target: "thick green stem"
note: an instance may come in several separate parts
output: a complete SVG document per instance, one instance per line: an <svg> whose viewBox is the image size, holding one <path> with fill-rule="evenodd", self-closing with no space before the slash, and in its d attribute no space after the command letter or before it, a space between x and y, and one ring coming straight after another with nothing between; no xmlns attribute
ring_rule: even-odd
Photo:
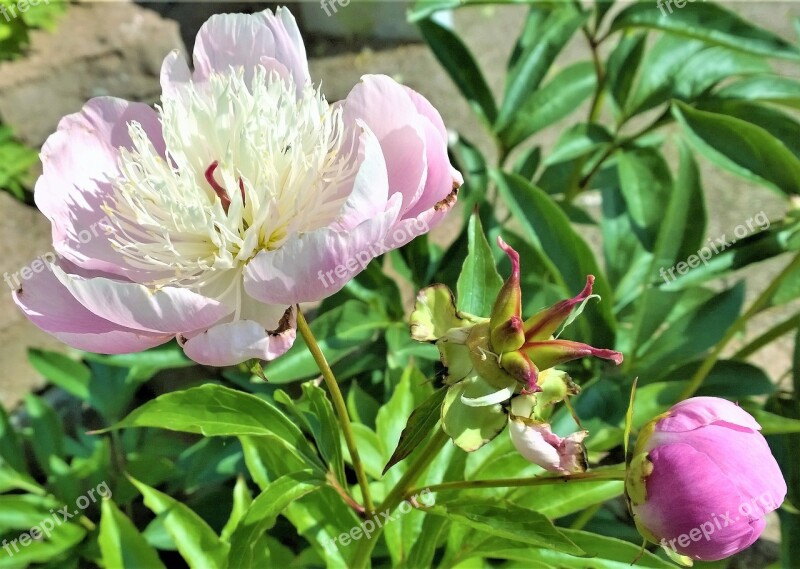
<svg viewBox="0 0 800 569"><path fill-rule="evenodd" d="M410 487L427 468L436 457L449 439L449 438L440 427L436 431L425 447L417 451L415 458L387 496L380 505L378 513L384 513L389 514L402 503ZM351 569L364 569L369 566L371 554L384 529L380 523L376 523L378 529L367 538L360 541L351 565ZM377 513L374 520L378 522Z"/></svg>
<svg viewBox="0 0 800 569"><path fill-rule="evenodd" d="M365 510L367 515L372 515L374 511L374 505L371 498L367 477L359 455L351 423L344 398L333 373L310 328L298 304L297 308L297 323L298 329L314 359L329 390L333 405L336 411L351 458L353 467L362 493Z"/></svg>
<svg viewBox="0 0 800 569"><path fill-rule="evenodd" d="M565 475L545 475L531 478L475 480L450 482L415 489L407 491L408 495L418 494L424 490L435 492L448 491L462 489L509 488L537 486L564 483L577 483L604 480L623 480L625 476L625 469L623 464L617 468Z"/></svg>
<svg viewBox="0 0 800 569"><path fill-rule="evenodd" d="M728 344L744 327L749 320L766 306L785 279L794 273L800 266L800 254L798 254L759 296L745 313L740 316L730 327L724 336L702 363L680 396L679 401L693 396L700 387L717 362L723 350Z"/></svg>

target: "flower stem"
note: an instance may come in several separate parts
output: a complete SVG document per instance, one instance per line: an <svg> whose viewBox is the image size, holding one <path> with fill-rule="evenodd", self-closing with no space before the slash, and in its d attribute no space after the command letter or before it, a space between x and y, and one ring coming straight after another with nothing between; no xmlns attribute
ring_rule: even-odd
<svg viewBox="0 0 800 569"><path fill-rule="evenodd" d="M602 480L624 480L625 476L624 464L612 469L598 470L589 472L561 475L544 475L530 478L475 480L448 482L408 491L409 496L427 489L432 492L437 492L464 489L507 488L539 486L552 484L588 482Z"/></svg>
<svg viewBox="0 0 800 569"><path fill-rule="evenodd" d="M730 327L724 336L702 363L680 396L679 401L692 397L702 384L713 368L727 344L741 331L750 319L767 305L784 280L800 268L800 254L798 254L759 296L745 313L740 316Z"/></svg>
<svg viewBox="0 0 800 569"><path fill-rule="evenodd" d="M350 419L344 399L335 377L310 328L298 304L297 308L297 327L314 359L329 390L333 405L339 418L340 425L351 457L353 467L362 493L365 510L368 516L373 514L374 508L365 471L359 455Z"/></svg>
<svg viewBox="0 0 800 569"><path fill-rule="evenodd" d="M440 427L436 431L425 447L417 451L415 459L380 505L379 512L389 514L400 504L408 493L408 489L436 457L449 438ZM351 569L365 569L369 564L371 554L383 530L383 526L379 522L378 529L367 538L360 541L358 547L350 565Z"/></svg>

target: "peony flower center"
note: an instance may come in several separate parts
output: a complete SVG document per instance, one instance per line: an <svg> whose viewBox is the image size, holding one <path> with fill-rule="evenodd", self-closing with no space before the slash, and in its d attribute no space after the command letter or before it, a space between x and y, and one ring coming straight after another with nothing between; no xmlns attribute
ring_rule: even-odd
<svg viewBox="0 0 800 569"><path fill-rule="evenodd" d="M243 266L260 251L280 248L289 236L327 226L337 215L349 189L346 181L354 176L353 143L345 140L341 109L333 106L310 84L301 89L277 74L258 66L248 81L243 69L211 75L206 82L178 85L175 92L164 96L159 111L167 157L161 155L138 123L128 124L134 148L121 150L120 175L113 183L113 199L105 208L116 230L111 241L130 265L164 275L145 285L190 287L215 298L235 288L238 296Z"/></svg>

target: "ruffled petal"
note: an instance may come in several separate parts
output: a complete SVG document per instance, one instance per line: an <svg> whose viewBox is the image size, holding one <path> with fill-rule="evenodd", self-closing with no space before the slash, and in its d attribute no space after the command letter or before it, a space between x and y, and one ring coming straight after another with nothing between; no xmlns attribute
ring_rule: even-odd
<svg viewBox="0 0 800 569"><path fill-rule="evenodd" d="M713 423L722 422L737 426L754 431L758 431L762 428L753 417L734 403L720 398L712 397L695 397L680 402L671 408L668 416L659 421L656 428L657 431L679 432L691 431Z"/></svg>
<svg viewBox="0 0 800 569"><path fill-rule="evenodd" d="M232 68L244 68L245 76L251 79L256 66L262 64L262 58L267 57L276 60L291 73L295 84L300 88L310 81L305 46L294 18L287 8L279 8L274 15L269 9L256 14L221 14L212 16L199 30L196 41L193 56L195 69L194 76L195 81L204 81L213 72L228 73Z"/></svg>
<svg viewBox="0 0 800 569"><path fill-rule="evenodd" d="M111 245L108 236L113 227L101 207L110 200L112 192L111 180L118 176L119 148L132 148L128 127L129 122L138 122L147 134L157 151L163 155L165 147L157 114L149 106L110 97L101 97L90 100L79 113L67 116L60 121L57 132L49 137L42 150L43 173L35 186L35 200L38 207L52 223L53 244L59 254L81 267L127 277L136 280L146 279L149 273L131 268Z"/></svg>
<svg viewBox="0 0 800 569"><path fill-rule="evenodd" d="M154 290L138 283L116 281L105 277L86 278L68 274L58 267L54 267L53 273L79 303L91 312L118 325L134 329L167 334L174 334L207 328L231 313L232 309L216 300L202 296L188 289L172 287L166 287Z"/></svg>
<svg viewBox="0 0 800 569"><path fill-rule="evenodd" d="M388 173L390 193L400 192L404 198L400 216L406 218L405 212L409 211L420 198L424 189L427 176L427 162L426 135L423 122L406 89L387 76L381 75L365 75L357 85L351 90L343 104L343 118L346 128L354 129L359 121L363 121L375 135L380 143L385 157Z"/></svg>
<svg viewBox="0 0 800 569"><path fill-rule="evenodd" d="M43 270L33 273L13 295L14 301L33 324L70 346L79 349L98 353L111 354L138 352L165 343L174 336L170 334L159 334L126 328L98 316L87 309L74 298L53 273L49 266L45 266Z"/></svg>
<svg viewBox="0 0 800 569"><path fill-rule="evenodd" d="M357 158L358 167L357 172L352 182L352 188L341 210L336 225L338 229L349 230L370 219L385 212L389 195L389 184L385 159L378 141L375 136L363 122L359 120L358 124L361 131L358 141L359 147Z"/></svg>
<svg viewBox="0 0 800 569"><path fill-rule="evenodd" d="M509 423L509 430L512 442L517 450L527 460L549 471L554 472L568 474L585 471L587 466L582 440L587 436L588 431L580 431L563 438L553 433L549 424L528 420L518 417L512 417Z"/></svg>
<svg viewBox="0 0 800 569"><path fill-rule="evenodd" d="M386 252L384 242L398 214L399 199L393 198L388 205L389 209L382 214L362 223L348 232L328 227L305 234L292 236L281 248L270 251L261 251L245 268L245 289L247 294L260 301L270 304L291 305L300 302L311 302L330 296L338 291L351 279L365 268L372 259Z"/></svg>
<svg viewBox="0 0 800 569"><path fill-rule="evenodd" d="M288 308L276 329L267 330L258 322L251 320L240 320L230 323L218 324L186 341L183 346L186 355L197 363L213 366L224 366L235 365L253 358L268 361L276 358L286 352L292 345L296 336L296 315L293 308Z"/></svg>

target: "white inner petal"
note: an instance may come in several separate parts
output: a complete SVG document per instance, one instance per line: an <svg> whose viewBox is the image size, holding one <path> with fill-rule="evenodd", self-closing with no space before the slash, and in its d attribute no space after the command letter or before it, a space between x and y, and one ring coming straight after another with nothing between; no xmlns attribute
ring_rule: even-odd
<svg viewBox="0 0 800 569"><path fill-rule="evenodd" d="M105 208L116 229L112 242L129 264L164 276L144 284L188 287L212 297L231 301L239 314L242 304L242 269L260 250L280 248L289 235L311 231L329 225L337 216L350 188L355 168L353 142L345 140L341 109L332 107L314 87L307 85L300 95L292 82L259 66L249 84L242 69L211 75L206 83L190 83L162 101L159 111L167 152L166 160L158 154L139 123L128 124L134 148L121 150L120 177L114 181L115 194Z"/></svg>

